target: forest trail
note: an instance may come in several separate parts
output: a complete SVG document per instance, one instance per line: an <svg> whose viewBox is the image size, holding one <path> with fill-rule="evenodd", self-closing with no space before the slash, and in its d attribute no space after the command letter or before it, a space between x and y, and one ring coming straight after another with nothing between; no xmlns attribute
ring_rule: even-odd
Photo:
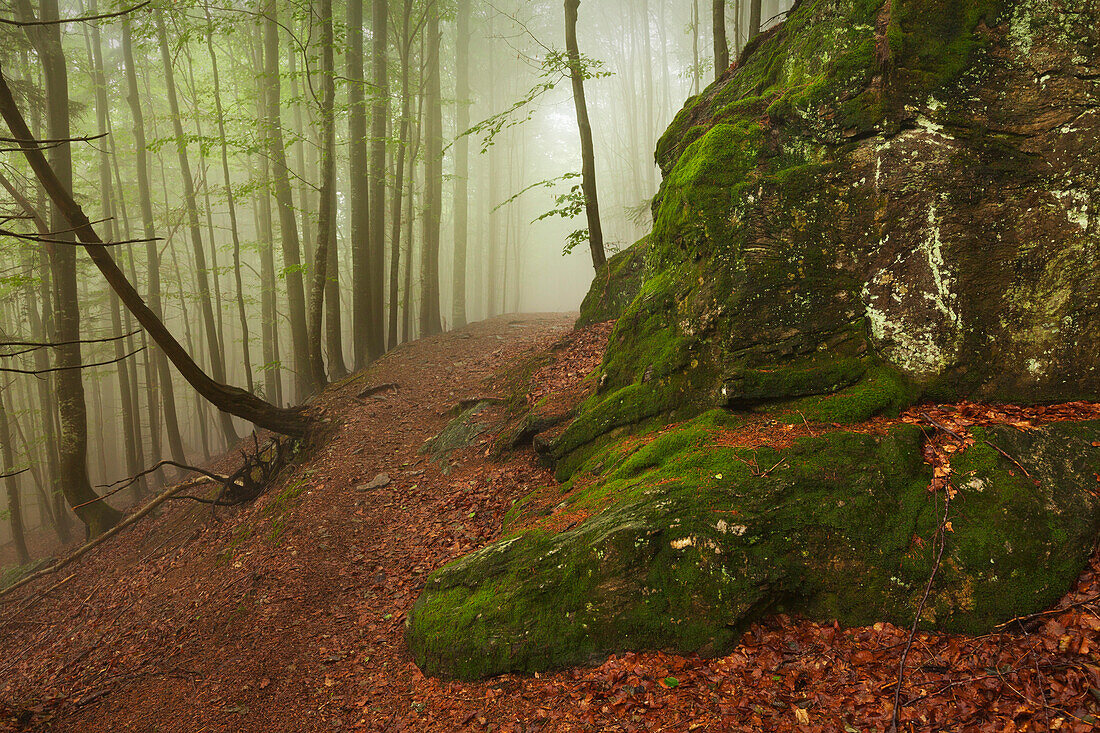
<svg viewBox="0 0 1100 733"><path fill-rule="evenodd" d="M207 509L181 505L97 550L86 560L4 602L0 612L0 730L113 731L283 731L377 729L414 713L421 677L403 644L404 619L430 570L493 539L512 500L552 479L530 456L504 464L459 465L447 475L417 450L447 422L446 412L461 399L485 395L485 380L503 367L557 340L572 327L569 314L497 318L399 348L366 370L329 389L320 399L321 415L335 418L332 435L253 505L221 512L214 522ZM366 491L362 487L384 472L392 478L388 487ZM36 594L73 573L73 577L48 597L36 600ZM364 387L389 384L398 386L361 399Z"/></svg>
<svg viewBox="0 0 1100 733"><path fill-rule="evenodd" d="M596 666L533 676L507 675L476 683L454 683L423 677L404 645L405 617L432 570L499 537L503 516L516 499L555 482L528 449L495 460L487 457L492 431L452 455L448 472L419 450L448 423L451 408L466 398L509 395L522 384L529 405L550 393L579 395L606 348L610 323L571 331L571 315L503 317L400 347L367 370L327 389L314 405L333 429L253 504L219 512L215 521L206 507L178 503L60 573L0 602L0 731L114 732L495 731L502 733L565 733L571 731L870 731L889 725L899 658L909 632L886 622L850 629L781 615L750 627L730 654L716 658L682 657L656 652L615 655ZM910 656L901 730L993 731L1026 729L1028 722L1066 731L1095 731L1093 696L1100 687L1100 620L1089 608L1100 595L1100 558L1097 554L1058 608L1008 633L974 637L919 632ZM1092 404L998 411L969 403L957 406L921 406L944 419L1017 422L1034 414L1053 421L1100 409ZM789 440L774 421L753 421L741 441ZM533 500L550 509L562 499L554 487ZM392 480L386 487L368 487L383 472ZM486 409L487 420L505 412L498 406Z"/></svg>

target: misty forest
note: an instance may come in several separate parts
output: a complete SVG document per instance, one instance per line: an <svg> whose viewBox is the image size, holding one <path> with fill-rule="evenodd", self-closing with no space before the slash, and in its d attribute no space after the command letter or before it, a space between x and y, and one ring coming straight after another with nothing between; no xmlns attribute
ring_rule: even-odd
<svg viewBox="0 0 1100 733"><path fill-rule="evenodd" d="M1092 731L1100 727L1100 30L1096 0L0 0L0 722L0 731L461 731Z"/></svg>

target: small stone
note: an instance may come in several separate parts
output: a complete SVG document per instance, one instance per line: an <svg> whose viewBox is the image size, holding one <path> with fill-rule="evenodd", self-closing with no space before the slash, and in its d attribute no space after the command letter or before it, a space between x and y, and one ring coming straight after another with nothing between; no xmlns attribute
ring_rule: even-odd
<svg viewBox="0 0 1100 733"><path fill-rule="evenodd" d="M391 479L388 473L380 473L373 479L369 483L358 486L356 490L364 492L383 488L387 486L391 483Z"/></svg>

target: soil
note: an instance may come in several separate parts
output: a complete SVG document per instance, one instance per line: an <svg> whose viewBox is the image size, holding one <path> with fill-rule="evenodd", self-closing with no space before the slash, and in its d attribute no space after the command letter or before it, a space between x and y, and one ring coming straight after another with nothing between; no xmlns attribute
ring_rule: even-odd
<svg viewBox="0 0 1100 733"><path fill-rule="evenodd" d="M432 570L499 537L503 517L514 501L540 488L549 501L555 493L552 475L528 448L493 459L491 431L447 462L431 462L419 449L445 426L456 402L483 397L509 398L504 380L491 378L549 349L551 361L534 371L533 395L576 389L598 363L610 329L605 323L571 334L572 315L502 317L400 347L365 371L333 386L316 400L313 408L330 422L327 432L254 503L230 510L178 502L67 568L0 600L0 731L431 731L861 731L884 729L891 721L898 662L909 632L887 624L851 629L783 617L752 627L731 655L715 659L626 653L595 667L533 677L507 676L468 685L425 678L413 664L404 643L405 616ZM1100 689L1100 616L1096 615L1100 561L1096 558L1058 610L982 638L917 634L907 662L899 730L1094 730ZM1044 419L1034 412L966 406L933 408L938 419L957 427L985 420L1008 422ZM381 488L366 488L382 472L392 481ZM1097 405L1063 407L1075 416ZM229 453L217 464L225 470L237 459ZM370 387L397 384L363 398Z"/></svg>

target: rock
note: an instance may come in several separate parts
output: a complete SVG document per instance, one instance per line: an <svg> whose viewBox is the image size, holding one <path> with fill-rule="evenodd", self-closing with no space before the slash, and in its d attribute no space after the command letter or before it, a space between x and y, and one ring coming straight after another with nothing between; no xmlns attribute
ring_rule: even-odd
<svg viewBox="0 0 1100 733"><path fill-rule="evenodd" d="M842 428L780 450L746 451L724 445L719 436L747 412L770 412L778 422L848 425L900 411L920 400L970 399L1034 404L1096 399L1100 392L1100 38L1093 0L945 2L938 0L797 1L785 22L751 42L737 65L682 110L658 144L657 160L664 174L636 290L615 284L626 307L601 313L598 275L581 319L618 318L592 395L540 451L552 460L581 522L564 532L529 528L436 571L410 615L409 644L425 672L463 678L584 663L627 648L712 653L728 650L747 623L780 609L851 624L879 620L910 624L931 568L931 541L941 517L921 455L921 433L905 426L877 436ZM982 633L1015 616L1041 610L1065 592L1086 562L1099 529L1095 476L1100 470L1098 423L1061 423L1038 430L974 429L979 443L951 459L959 488L945 558L921 623L932 629ZM1037 487L984 439L1013 456L1040 482ZM776 469L755 473L743 461Z"/></svg>
<svg viewBox="0 0 1100 733"><path fill-rule="evenodd" d="M376 477L366 484L361 485L357 487L357 490L363 492L377 490L389 486L391 482L391 479L388 473L379 473Z"/></svg>
<svg viewBox="0 0 1100 733"><path fill-rule="evenodd" d="M649 237L647 236L628 248L614 255L594 278L589 291L581 304L579 317L576 323L576 328L581 329L594 324L617 319L637 295L641 287L646 255L649 245Z"/></svg>
<svg viewBox="0 0 1100 733"><path fill-rule="evenodd" d="M880 436L841 431L798 441L788 450L727 448L719 440L732 417L711 413L615 457L616 462L595 484L569 497L570 509L589 506L595 516L558 535L535 529L518 534L458 560L432 575L410 614L409 643L418 665L427 673L463 679L589 663L623 649L659 649L685 653L719 654L732 649L747 624L770 612L798 612L823 621L862 624L881 620L910 625L932 568L932 540L942 519L942 499L928 491L931 469L921 460L922 431L903 424ZM952 507L953 530L922 621L925 626L954 632L985 633L996 624L1055 602L1084 567L1100 527L1100 499L1085 489L1100 468L1100 452L1089 445L1100 435L1100 422L1056 425L1026 432L1005 428L975 431L1028 468L1038 487L992 447L981 442L952 458L958 493ZM776 469L760 476L745 461Z"/></svg>

